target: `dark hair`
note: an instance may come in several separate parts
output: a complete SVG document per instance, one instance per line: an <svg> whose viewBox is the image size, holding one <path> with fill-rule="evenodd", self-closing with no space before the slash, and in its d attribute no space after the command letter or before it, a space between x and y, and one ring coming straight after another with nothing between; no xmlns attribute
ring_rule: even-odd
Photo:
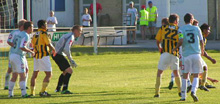
<svg viewBox="0 0 220 104"><path fill-rule="evenodd" d="M169 17L169 23L173 23L180 17L176 14L171 14Z"/></svg>
<svg viewBox="0 0 220 104"><path fill-rule="evenodd" d="M79 29L83 27L79 25L75 25L72 27L72 31L77 30L81 30Z"/></svg>
<svg viewBox="0 0 220 104"><path fill-rule="evenodd" d="M200 26L201 31L202 31L209 28L210 26L207 24L205 23Z"/></svg>
<svg viewBox="0 0 220 104"><path fill-rule="evenodd" d="M26 21L24 24L24 30L26 30L30 27L32 26L33 22L29 21Z"/></svg>
<svg viewBox="0 0 220 104"><path fill-rule="evenodd" d="M184 17L184 22L186 23L190 23L190 20L194 18L194 17L191 13L187 13Z"/></svg>
<svg viewBox="0 0 220 104"><path fill-rule="evenodd" d="M199 21L195 19L194 18L193 25L196 25L194 24L199 23Z"/></svg>
<svg viewBox="0 0 220 104"><path fill-rule="evenodd" d="M38 28L42 28L42 26L45 26L46 22L46 20L39 20L37 26L38 24Z"/></svg>
<svg viewBox="0 0 220 104"><path fill-rule="evenodd" d="M170 23L168 21L170 20L167 18L162 18L162 23L166 23L164 24L167 25Z"/></svg>

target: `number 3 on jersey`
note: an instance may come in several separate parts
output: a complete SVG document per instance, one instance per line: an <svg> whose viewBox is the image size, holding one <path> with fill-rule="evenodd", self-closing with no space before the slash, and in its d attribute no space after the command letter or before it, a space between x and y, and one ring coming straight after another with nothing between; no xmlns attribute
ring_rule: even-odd
<svg viewBox="0 0 220 104"><path fill-rule="evenodd" d="M187 36L189 37L188 42L191 43L195 43L195 38L193 33L188 33Z"/></svg>

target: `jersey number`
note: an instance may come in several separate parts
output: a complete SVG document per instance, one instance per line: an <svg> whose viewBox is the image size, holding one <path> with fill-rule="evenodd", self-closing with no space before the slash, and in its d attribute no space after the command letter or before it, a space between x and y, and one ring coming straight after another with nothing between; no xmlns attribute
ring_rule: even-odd
<svg viewBox="0 0 220 104"><path fill-rule="evenodd" d="M177 35L177 30L171 30L170 28L166 28L165 31L169 31L165 34L165 39L166 39L177 40L173 38ZM170 37L169 36L170 33L173 33Z"/></svg>
<svg viewBox="0 0 220 104"><path fill-rule="evenodd" d="M14 48L16 48L18 39L15 39L14 44Z"/></svg>
<svg viewBox="0 0 220 104"><path fill-rule="evenodd" d="M187 36L191 38L187 41L190 43L195 43L195 38L193 33L188 33Z"/></svg>

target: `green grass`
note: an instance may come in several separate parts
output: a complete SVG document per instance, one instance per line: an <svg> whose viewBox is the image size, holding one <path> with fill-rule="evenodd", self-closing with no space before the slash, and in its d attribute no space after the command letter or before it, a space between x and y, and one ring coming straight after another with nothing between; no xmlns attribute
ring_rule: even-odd
<svg viewBox="0 0 220 104"><path fill-rule="evenodd" d="M57 82L59 76L61 72L56 65L51 59L53 71L53 75L47 91L52 94L52 97L46 98L39 97L38 93L41 89L42 84L42 80L45 75L42 71L37 78L36 91L36 96L32 98L25 99L20 97L21 93L19 89L18 84L16 84L14 93L15 97L11 99L7 99L8 92L0 88L0 103L3 104L17 103L44 104L54 104L58 103L71 104L75 103L80 104L80 103L91 104L143 104L150 103L148 104L163 103L172 104L179 103L193 103L193 101L189 94L188 95L187 101L183 102L177 101L181 98L178 97L176 85L172 90L168 90L167 86L168 86L170 79L171 70L166 70L163 75L162 83L161 88L161 98L153 98L154 94L154 88L156 76L157 68L157 64L160 56L157 51L150 51L146 49L129 49L107 48L99 48L99 55L93 55L93 48L89 47L76 47L72 49L73 53L73 57L79 66L75 69L70 81L69 90L75 93L71 95L63 95L54 92ZM205 92L200 90L196 91L199 98L199 103L210 104L219 102L220 87L219 83L214 85L218 88L213 89L209 92ZM209 60L205 60L209 67L209 76L218 80L219 76L220 70L219 71L220 64L213 65ZM28 57L28 62L30 70L29 75L29 82L32 75L33 67L33 59ZM1 73L0 78L5 77L1 75L4 74L5 74L7 66L7 59L5 59L3 65L1 65ZM216 58L219 63L220 54L215 51L211 51L209 55ZM30 94L30 89L26 91ZM28 87L30 84L28 82Z"/></svg>

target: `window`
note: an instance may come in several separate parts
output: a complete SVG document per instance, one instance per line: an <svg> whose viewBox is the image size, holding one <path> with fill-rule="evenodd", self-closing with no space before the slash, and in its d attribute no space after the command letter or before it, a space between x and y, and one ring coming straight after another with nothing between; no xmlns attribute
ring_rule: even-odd
<svg viewBox="0 0 220 104"><path fill-rule="evenodd" d="M55 11L65 11L65 0L55 0Z"/></svg>

